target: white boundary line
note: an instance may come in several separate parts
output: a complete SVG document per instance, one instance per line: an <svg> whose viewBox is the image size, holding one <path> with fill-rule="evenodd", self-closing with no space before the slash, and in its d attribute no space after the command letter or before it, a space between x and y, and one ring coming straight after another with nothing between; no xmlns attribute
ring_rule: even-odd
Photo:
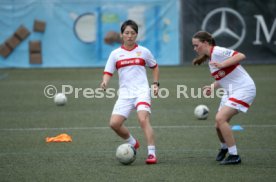
<svg viewBox="0 0 276 182"><path fill-rule="evenodd" d="M74 154L86 154L99 156L106 155L112 153L114 153L114 150L80 150L82 151L77 150L75 151L46 151L48 152L40 151L27 151L23 152L19 151L15 152L0 152L0 156L11 155L37 155L35 154L42 155L63 154L69 155ZM217 153L217 149L193 149L183 148L179 148L177 149L170 150L164 149L158 149L158 153L161 155L167 155L165 156L173 155L177 153L185 154L190 153L192 155L197 155L194 153ZM245 148L239 148L239 151L248 152L255 152L257 153L270 152L274 154L276 150L275 149L267 148L253 148L249 149ZM208 154L206 154L206 157L208 157Z"/></svg>
<svg viewBox="0 0 276 182"><path fill-rule="evenodd" d="M67 128L4 128L0 129L0 131L43 131L60 130L100 130L111 129L108 127L69 127ZM158 129L175 129L192 128L212 128L215 126L213 125L172 125L170 126L152 126L153 128ZM242 125L242 127L247 128L267 128L276 127L276 125ZM140 127L138 126L126 126L129 128L140 129Z"/></svg>
<svg viewBox="0 0 276 182"><path fill-rule="evenodd" d="M68 155L75 154L81 154L98 155L96 156L104 155L112 153L114 153L114 150L92 150L94 151L88 150L83 150L81 151L78 150L74 151L49 151L45 152L37 151L33 151L19 152L21 151L15 152L0 152L0 156L9 155L32 155L39 154L43 155L62 154L70 154ZM158 153L161 155L167 155L167 156L176 154L177 153L183 154L184 155L190 153L192 154L190 155L195 155L195 153L217 153L217 149L195 149L177 148L179 149L170 150L162 149L158 149ZM239 151L248 152L262 152L260 153L266 152L270 152L272 153L276 151L275 149L271 149L255 148L251 149L239 148ZM208 157L208 155L205 156Z"/></svg>

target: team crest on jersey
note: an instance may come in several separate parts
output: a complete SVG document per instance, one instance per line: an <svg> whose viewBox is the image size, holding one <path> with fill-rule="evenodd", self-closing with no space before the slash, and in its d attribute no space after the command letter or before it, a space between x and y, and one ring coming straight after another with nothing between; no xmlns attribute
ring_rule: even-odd
<svg viewBox="0 0 276 182"><path fill-rule="evenodd" d="M141 51L137 52L136 53L137 57L140 57L142 53Z"/></svg>
<svg viewBox="0 0 276 182"><path fill-rule="evenodd" d="M221 78L225 76L225 71L221 70L218 72L218 76Z"/></svg>

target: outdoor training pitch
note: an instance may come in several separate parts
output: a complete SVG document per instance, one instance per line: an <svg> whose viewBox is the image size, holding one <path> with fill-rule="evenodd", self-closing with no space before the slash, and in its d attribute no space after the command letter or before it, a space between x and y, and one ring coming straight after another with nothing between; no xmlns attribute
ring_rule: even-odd
<svg viewBox="0 0 276 182"><path fill-rule="evenodd" d="M121 165L115 158L115 151L118 145L124 143L108 126L110 115L116 98L85 98L82 91L68 95L68 103L64 106L59 107L54 104L53 100L44 96L44 88L48 85L55 85L60 92L63 85L71 85L75 88L89 88L94 89L98 88L102 78L102 69L0 69L0 181L11 182L77 181L82 182L121 181L119 182L135 181L144 182L167 181L194 182L211 181L251 182L255 181L272 182L276 181L276 96L276 65L248 65L244 66L256 83L257 91L257 96L255 101L247 114L238 114L230 124L239 125L244 129L239 131L234 131L239 153L242 159L242 164L235 166L221 166L214 160L220 146L214 128L214 117L219 104L219 98L192 98L191 89L195 88L197 94L197 89L212 82L207 65L199 67L160 67L160 78L161 88L169 89L169 97L152 99L152 109L151 122L155 132L158 161L157 165L146 165L145 161L147 153L146 145L143 133L138 124L136 113L132 112L131 117L125 122L134 136L140 141L141 147L139 148L136 161L130 166ZM194 108L199 104L204 104L209 107L210 113L207 120L196 120L193 114ZM66 133L72 136L73 141L69 143L45 143L45 137L54 136L62 133ZM177 85L186 85L189 98L185 98L182 94L177 99ZM118 78L116 73L111 82L110 87L117 87ZM151 71L148 71L149 82L152 82Z"/></svg>

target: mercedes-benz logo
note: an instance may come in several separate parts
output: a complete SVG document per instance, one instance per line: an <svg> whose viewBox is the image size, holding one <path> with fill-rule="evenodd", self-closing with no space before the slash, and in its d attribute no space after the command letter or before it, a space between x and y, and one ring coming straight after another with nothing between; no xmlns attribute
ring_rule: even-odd
<svg viewBox="0 0 276 182"><path fill-rule="evenodd" d="M246 26L244 21L242 17L238 12L234 10L229 8L223 7L224 8L219 8L215 9L207 14L207 15L203 21L202 26L202 30L204 30L210 32L216 40L225 36L228 38L227 41L223 40L222 42L225 44L231 44L229 45L222 45L229 48L230 49L236 49L243 41L245 37L246 31Z"/></svg>

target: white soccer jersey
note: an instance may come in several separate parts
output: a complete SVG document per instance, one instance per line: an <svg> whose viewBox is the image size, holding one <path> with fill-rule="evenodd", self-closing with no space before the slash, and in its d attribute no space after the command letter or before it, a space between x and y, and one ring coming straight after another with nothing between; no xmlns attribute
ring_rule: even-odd
<svg viewBox="0 0 276 182"><path fill-rule="evenodd" d="M157 65L156 61L150 51L146 48L137 44L132 50L127 50L122 46L112 51L109 57L105 67L104 74L108 74L108 75L112 76L115 71L118 70L119 80L119 98L134 98L145 94L150 95L149 84L147 78L145 65L151 68L155 68Z"/></svg>
<svg viewBox="0 0 276 182"><path fill-rule="evenodd" d="M221 69L216 68L216 67L209 64L209 67L212 75L215 79L220 85L220 86L228 91L229 91L230 88L232 92L233 91L245 88L254 87L255 89L255 85L253 80L252 79L243 67L239 64L233 65L229 67ZM217 46L214 46L211 50L210 62L211 61L222 62L228 59L229 57L233 56L239 52L236 52L236 51L221 47Z"/></svg>
<svg viewBox="0 0 276 182"><path fill-rule="evenodd" d="M234 65L221 69L219 69L209 64L210 70L212 75L222 88L224 88L226 92L222 99L221 104L219 109L225 105L236 109L245 113L252 103L255 97L256 93L256 88L254 82L244 68L239 64ZM210 61L222 62L226 60L230 57L238 53L238 52L228 49L222 47L214 46L211 50Z"/></svg>

